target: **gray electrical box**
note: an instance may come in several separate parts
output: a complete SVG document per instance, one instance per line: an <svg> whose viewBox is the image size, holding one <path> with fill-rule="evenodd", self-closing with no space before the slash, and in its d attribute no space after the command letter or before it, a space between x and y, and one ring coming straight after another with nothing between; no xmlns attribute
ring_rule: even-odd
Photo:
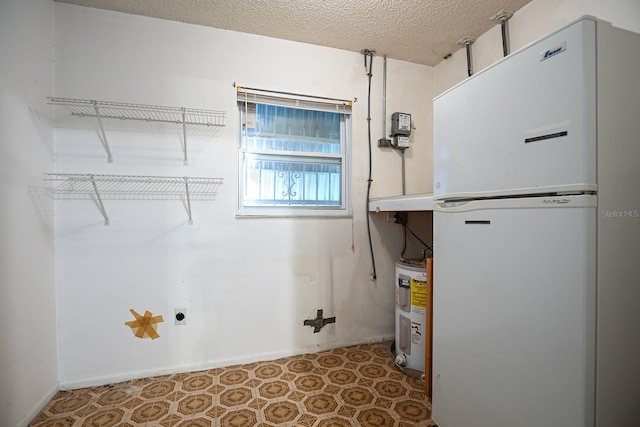
<svg viewBox="0 0 640 427"><path fill-rule="evenodd" d="M399 149L406 149L410 147L409 142L409 136L402 136L398 135L400 136L395 136L392 143L394 148Z"/></svg>
<svg viewBox="0 0 640 427"><path fill-rule="evenodd" d="M391 136L403 135L408 136L411 132L411 115L407 113L394 112L391 117Z"/></svg>

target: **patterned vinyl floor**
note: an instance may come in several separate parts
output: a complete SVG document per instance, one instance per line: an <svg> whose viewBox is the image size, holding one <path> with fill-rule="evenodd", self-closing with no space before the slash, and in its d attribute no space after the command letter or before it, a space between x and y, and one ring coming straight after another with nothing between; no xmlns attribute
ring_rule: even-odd
<svg viewBox="0 0 640 427"><path fill-rule="evenodd" d="M389 343L362 345L265 362L194 372L139 379L112 385L58 392L45 408L31 423L32 427L97 426L218 426L222 427L267 426L339 427L348 426L436 426L430 419L430 405L423 391L423 385L394 366Z"/></svg>

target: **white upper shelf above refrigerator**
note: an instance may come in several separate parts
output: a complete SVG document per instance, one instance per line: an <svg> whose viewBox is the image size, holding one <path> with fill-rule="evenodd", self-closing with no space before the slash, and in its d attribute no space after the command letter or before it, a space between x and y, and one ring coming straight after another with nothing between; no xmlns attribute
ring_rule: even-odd
<svg viewBox="0 0 640 427"><path fill-rule="evenodd" d="M433 193L426 193L422 194L395 196L371 199L369 203L369 212L395 211L433 211Z"/></svg>

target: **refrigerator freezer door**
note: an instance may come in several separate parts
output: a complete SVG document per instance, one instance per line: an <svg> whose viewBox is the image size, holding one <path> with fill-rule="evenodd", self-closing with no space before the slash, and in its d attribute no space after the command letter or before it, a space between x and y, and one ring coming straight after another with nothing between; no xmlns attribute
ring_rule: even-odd
<svg viewBox="0 0 640 427"><path fill-rule="evenodd" d="M592 426L594 421L596 256L596 196L572 196L565 198L534 198L514 199L513 206L506 200L470 202L450 209L438 207L434 213L434 276L433 343L433 418L441 427L527 427L552 426L575 427Z"/></svg>
<svg viewBox="0 0 640 427"><path fill-rule="evenodd" d="M489 195L543 193L555 191L596 190L596 167L595 21L584 19L513 54L489 68L473 76L434 100L434 199L471 198Z"/></svg>

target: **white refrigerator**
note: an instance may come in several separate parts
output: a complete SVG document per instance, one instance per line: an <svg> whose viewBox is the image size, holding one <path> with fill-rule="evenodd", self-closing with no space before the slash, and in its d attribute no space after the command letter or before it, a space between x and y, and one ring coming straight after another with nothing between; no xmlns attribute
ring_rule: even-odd
<svg viewBox="0 0 640 427"><path fill-rule="evenodd" d="M434 202L433 419L442 427L628 427L640 425L640 36L591 17L585 17L513 53L434 99Z"/></svg>

